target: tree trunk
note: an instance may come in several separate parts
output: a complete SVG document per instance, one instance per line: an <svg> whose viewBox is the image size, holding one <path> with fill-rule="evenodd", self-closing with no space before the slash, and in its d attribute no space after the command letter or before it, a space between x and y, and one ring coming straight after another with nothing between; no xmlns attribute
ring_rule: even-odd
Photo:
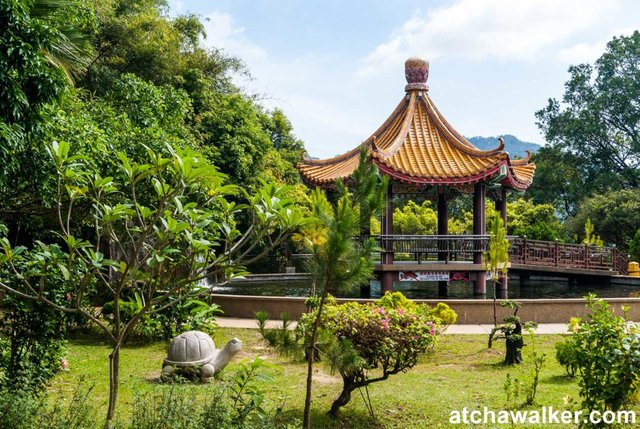
<svg viewBox="0 0 640 429"><path fill-rule="evenodd" d="M505 364L508 365L519 364L523 362L521 352L521 350L524 345L522 334L522 327L520 323L516 321L516 327L511 334L506 336L506 347Z"/></svg>
<svg viewBox="0 0 640 429"><path fill-rule="evenodd" d="M341 393L337 399L333 402L330 410L329 415L335 418L338 416L339 409L344 406L350 401L351 397L351 392L356 389L355 381L351 378L345 377L343 375L343 389Z"/></svg>
<svg viewBox="0 0 640 429"><path fill-rule="evenodd" d="M119 365L120 343L117 343L109 356L110 368L110 384L109 399L107 415L105 426L108 429L112 429L114 426L115 409L117 401L119 376Z"/></svg>
<svg viewBox="0 0 640 429"><path fill-rule="evenodd" d="M309 347L306 386L305 407L303 417L303 429L310 429L310 413L312 389L312 385L313 367L315 359L315 354L317 334L318 329L321 319L323 307L327 296L327 288L325 284L318 309L318 312L313 324Z"/></svg>

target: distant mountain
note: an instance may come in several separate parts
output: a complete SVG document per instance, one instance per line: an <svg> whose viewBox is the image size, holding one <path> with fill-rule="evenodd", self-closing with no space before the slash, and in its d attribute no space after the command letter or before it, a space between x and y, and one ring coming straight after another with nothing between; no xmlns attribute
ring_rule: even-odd
<svg viewBox="0 0 640 429"><path fill-rule="evenodd" d="M522 157L526 156L525 151L529 150L532 154L537 152L541 146L535 143L523 141L512 135L508 134L501 136L505 142L505 151L509 153L513 157ZM472 144L482 150L486 150L495 148L499 146L498 139L500 136L494 137L485 137L477 136L473 137L467 138Z"/></svg>

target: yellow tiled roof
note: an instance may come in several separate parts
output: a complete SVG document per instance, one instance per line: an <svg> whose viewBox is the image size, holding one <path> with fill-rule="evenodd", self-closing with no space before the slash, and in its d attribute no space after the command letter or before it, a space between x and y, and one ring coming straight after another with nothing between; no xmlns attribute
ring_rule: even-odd
<svg viewBox="0 0 640 429"><path fill-rule="evenodd" d="M502 166L506 166L506 176L499 180L504 186L525 189L531 184L536 165L529 163L529 158L521 160L510 160L502 142L498 148L491 150L481 150L475 147L454 129L437 109L426 91L426 84L422 85L409 82L406 95L393 112L377 131L359 146L344 154L333 158L322 160L305 160L297 166L306 182L316 185L327 185L339 179L347 179L358 165L360 149L364 146L373 160L380 168L383 173L407 182L440 184L467 183L490 180L497 175Z"/></svg>

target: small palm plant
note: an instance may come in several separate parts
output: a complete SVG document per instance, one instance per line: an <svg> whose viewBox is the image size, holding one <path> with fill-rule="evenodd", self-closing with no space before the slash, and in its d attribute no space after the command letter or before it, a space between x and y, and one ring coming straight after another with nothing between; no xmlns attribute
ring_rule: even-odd
<svg viewBox="0 0 640 429"><path fill-rule="evenodd" d="M489 249L484 253L485 269L490 273L493 283L493 312L494 326L497 326L497 314L496 287L501 277L506 278L509 262L509 242L506 237L506 230L502 219L499 212L495 212L489 223L490 231ZM488 347L491 348L491 340Z"/></svg>

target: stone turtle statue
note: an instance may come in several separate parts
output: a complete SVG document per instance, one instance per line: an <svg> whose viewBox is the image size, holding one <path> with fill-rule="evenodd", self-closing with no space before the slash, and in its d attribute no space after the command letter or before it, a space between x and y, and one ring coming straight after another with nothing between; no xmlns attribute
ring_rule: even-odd
<svg viewBox="0 0 640 429"><path fill-rule="evenodd" d="M210 336L203 332L199 331L188 331L179 335L173 339L169 347L167 357L163 362L162 377L168 376L177 370L187 373L199 372L200 377L204 382L224 369L236 353L237 354L242 348L242 343L239 339L235 338L229 341L224 348L219 350L215 348L214 342Z"/></svg>

